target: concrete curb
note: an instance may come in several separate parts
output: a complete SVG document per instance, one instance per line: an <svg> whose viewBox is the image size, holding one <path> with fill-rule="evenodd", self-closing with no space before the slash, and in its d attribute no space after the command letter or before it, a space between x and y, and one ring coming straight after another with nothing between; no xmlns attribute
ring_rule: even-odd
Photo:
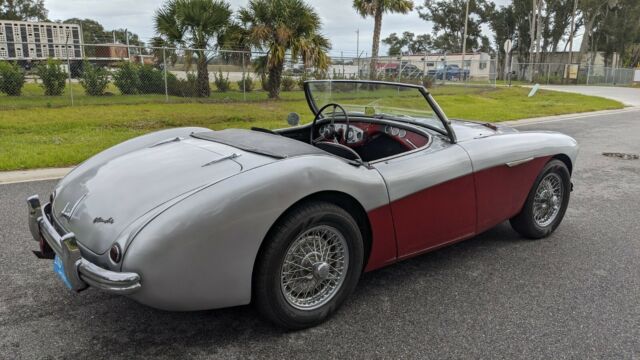
<svg viewBox="0 0 640 360"><path fill-rule="evenodd" d="M611 115L630 112L640 111L640 107L626 107L622 109L608 110L604 110L589 112L550 116L506 121L495 123L497 124L510 126L514 127L535 124L567 120L585 118L598 116Z"/></svg>
<svg viewBox="0 0 640 360"><path fill-rule="evenodd" d="M62 178L74 168L68 167L66 168L50 168L29 170L9 171L0 171L0 185L25 182L51 180ZM500 122L498 124L516 127L535 124L552 122L591 117L630 112L640 111L640 107L628 107L623 109L609 110L581 113L553 116L524 119Z"/></svg>
<svg viewBox="0 0 640 360"><path fill-rule="evenodd" d="M40 181L58 179L63 177L73 169L73 167L66 168L50 168L29 170L7 171L0 171L0 185L25 182Z"/></svg>

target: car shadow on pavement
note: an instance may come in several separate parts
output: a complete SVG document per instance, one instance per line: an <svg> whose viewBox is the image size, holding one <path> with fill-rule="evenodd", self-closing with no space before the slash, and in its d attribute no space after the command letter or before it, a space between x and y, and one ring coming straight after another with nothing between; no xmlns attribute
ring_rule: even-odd
<svg viewBox="0 0 640 360"><path fill-rule="evenodd" d="M57 336L72 331L74 339L72 346L61 346L69 342L60 340L46 345L20 337L8 342L11 346L46 347L38 353L55 357L75 358L100 357L107 353L112 357L123 358L146 356L169 358L183 358L187 353L196 357L221 351L241 357L252 356L252 348L264 348L265 344L288 344L301 342L308 343L308 338L332 331L362 333L363 329L404 319L415 311L430 317L436 303L442 312L452 306L442 306L453 300L462 287L483 291L481 285L490 273L483 264L499 261L503 253L526 243L505 223L476 237L363 275L355 292L329 321L314 328L296 332L282 330L262 320L251 305L224 309L192 312L172 312L157 310L137 303L130 299L90 289L80 294L73 294L62 288L58 282L45 280L53 277L47 267L37 266L37 275L14 287L14 294L5 299L12 304L0 322L0 326L29 332L34 326ZM36 294L33 288L41 288Z"/></svg>
<svg viewBox="0 0 640 360"><path fill-rule="evenodd" d="M77 302L85 308L89 307L92 311L91 321L81 317L66 319L75 322L76 334L91 333L91 341L98 349L112 347L114 343L123 345L115 353L128 356L139 354L164 356L183 355L191 349L211 349L245 347L255 341L275 340L285 337L305 336L307 332L320 331L324 328L354 326L352 320L369 318L378 307L384 309L387 303L403 302L405 295L436 287L446 292L447 279L450 275L465 269L470 262L474 263L474 257L490 255L498 249L522 241L506 223L476 237L442 249L412 258L385 268L365 274L355 292L340 311L332 319L316 328L297 332L290 332L279 329L260 319L259 314L251 305L224 309L192 312L169 312L150 308L123 297L109 295L92 290L89 297L78 297ZM82 355L87 356L87 349L82 349Z"/></svg>

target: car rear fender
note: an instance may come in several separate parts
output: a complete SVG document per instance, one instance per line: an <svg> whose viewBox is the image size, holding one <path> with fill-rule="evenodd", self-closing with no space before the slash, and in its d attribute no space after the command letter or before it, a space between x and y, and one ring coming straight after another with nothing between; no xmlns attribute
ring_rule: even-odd
<svg viewBox="0 0 640 360"><path fill-rule="evenodd" d="M155 307L172 310L197 310L245 304L250 301L253 266L260 247L270 228L291 205L312 194L327 191L334 191L348 194L358 201L367 212L388 204L386 185L377 171L363 166L354 166L332 156L314 155L289 158L256 168L229 178L196 193L177 203L158 216L141 230L125 251L122 270L140 273L145 286L133 296L136 300Z"/></svg>

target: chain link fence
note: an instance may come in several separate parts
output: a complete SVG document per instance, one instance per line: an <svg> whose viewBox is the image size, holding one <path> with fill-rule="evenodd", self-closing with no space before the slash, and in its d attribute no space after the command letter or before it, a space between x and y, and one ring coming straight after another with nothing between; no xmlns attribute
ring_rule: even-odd
<svg viewBox="0 0 640 360"><path fill-rule="evenodd" d="M481 60L463 60L429 59L428 55L420 56L413 55L404 57L355 58L332 57L333 63L332 67L333 71L332 78L336 77L348 79L352 78L386 80L411 83L422 83L428 86L439 85L455 85L495 87L497 76L495 59Z"/></svg>
<svg viewBox="0 0 640 360"><path fill-rule="evenodd" d="M221 51L206 49L186 49L163 47L143 47L118 44L82 45L78 52L71 44L50 44L54 50L53 55L44 48L39 57L24 58L16 57L0 59L0 108L16 108L37 106L56 106L155 102L164 103L198 101L259 100L266 99L266 75L258 70L264 58L265 53L246 51ZM425 57L388 57L372 58L331 55L331 64L327 70L313 68L287 58L284 65L281 92L285 93L300 90L304 81L310 79L370 79L422 84L428 87L442 85L495 86L496 81L495 60L470 60L464 61L429 60Z"/></svg>
<svg viewBox="0 0 640 360"><path fill-rule="evenodd" d="M511 68L513 72L510 79L542 84L571 84L615 86L628 86L633 85L635 69L608 67L601 65L553 63L514 63Z"/></svg>

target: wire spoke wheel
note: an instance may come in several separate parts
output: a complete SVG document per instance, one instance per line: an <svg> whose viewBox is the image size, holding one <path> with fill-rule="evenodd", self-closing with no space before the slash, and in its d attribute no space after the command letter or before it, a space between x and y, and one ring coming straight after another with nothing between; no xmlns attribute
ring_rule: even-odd
<svg viewBox="0 0 640 360"><path fill-rule="evenodd" d="M345 237L336 228L326 225L319 225L304 231L290 245L285 255L281 268L281 290L287 302L296 309L305 310L311 310L319 308L331 300L340 289L346 277L349 264L349 251Z"/></svg>
<svg viewBox="0 0 640 360"><path fill-rule="evenodd" d="M562 180L558 174L554 173L549 173L541 180L536 190L533 205L533 214L535 223L541 227L546 227L554 221L558 215L563 202L564 190Z"/></svg>

